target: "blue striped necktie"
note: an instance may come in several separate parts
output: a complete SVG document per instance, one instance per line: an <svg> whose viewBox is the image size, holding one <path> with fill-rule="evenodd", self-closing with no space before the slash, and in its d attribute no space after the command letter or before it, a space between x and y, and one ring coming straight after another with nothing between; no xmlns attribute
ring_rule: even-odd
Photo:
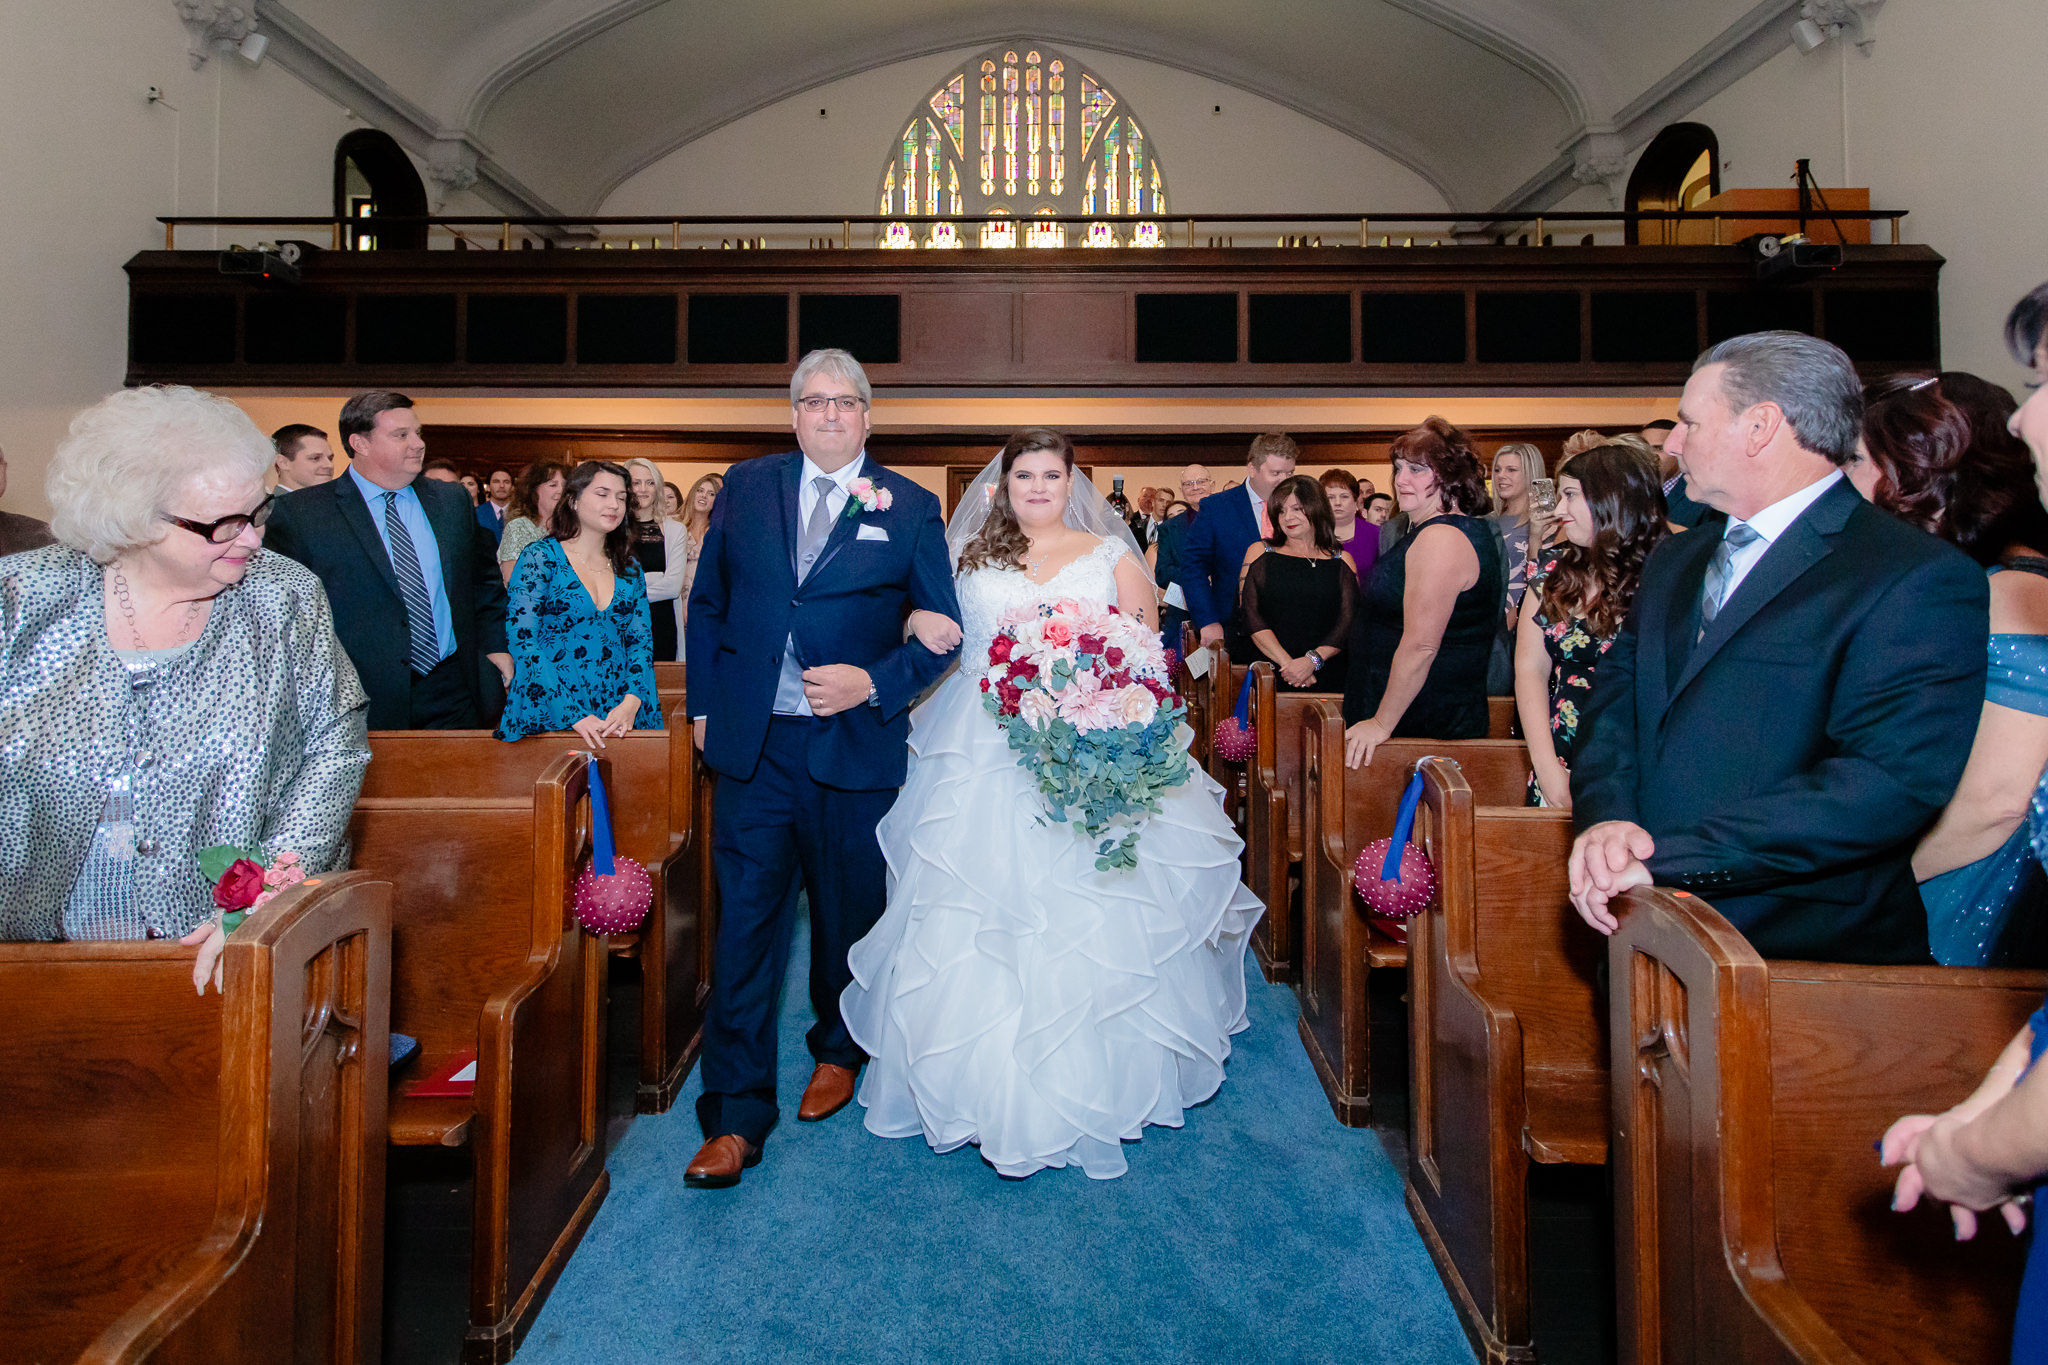
<svg viewBox="0 0 2048 1365"><path fill-rule="evenodd" d="M385 530L397 579L408 617L410 641L409 657L412 670L419 675L429 674L441 659L431 604L415 545L396 509L397 491L383 492Z"/></svg>

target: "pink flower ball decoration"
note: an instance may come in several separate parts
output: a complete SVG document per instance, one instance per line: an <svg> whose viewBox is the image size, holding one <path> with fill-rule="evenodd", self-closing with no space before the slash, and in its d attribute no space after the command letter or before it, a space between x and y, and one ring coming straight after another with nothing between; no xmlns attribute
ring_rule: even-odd
<svg viewBox="0 0 2048 1365"><path fill-rule="evenodd" d="M1413 842L1403 845L1397 880L1380 880L1390 841L1384 837L1370 844L1359 856L1354 865L1353 885L1377 927L1399 941L1406 942L1406 921L1422 913L1434 898L1437 886L1436 871L1426 854Z"/></svg>
<svg viewBox="0 0 2048 1365"><path fill-rule="evenodd" d="M645 920L653 902L653 886L648 872L638 861L622 856L615 856L615 873L608 876L598 874L587 859L575 883L573 895L576 919L585 930L598 935L622 934L638 929Z"/></svg>
<svg viewBox="0 0 2048 1365"><path fill-rule="evenodd" d="M1213 736L1214 751L1223 760L1233 763L1245 763L1256 751L1256 726L1241 723L1232 715L1226 717L1216 725Z"/></svg>

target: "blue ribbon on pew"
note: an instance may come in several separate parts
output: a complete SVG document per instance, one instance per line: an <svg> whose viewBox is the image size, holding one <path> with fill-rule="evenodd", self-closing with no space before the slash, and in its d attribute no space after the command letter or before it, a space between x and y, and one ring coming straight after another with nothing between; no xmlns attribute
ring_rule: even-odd
<svg viewBox="0 0 2048 1365"><path fill-rule="evenodd" d="M1415 817L1423 789L1423 778L1419 770L1414 773L1406 787L1398 810L1396 823L1388 842L1388 848L1380 873L1380 881L1398 881L1402 854L1411 837Z"/></svg>
<svg viewBox="0 0 2048 1365"><path fill-rule="evenodd" d="M1241 728L1249 728L1249 704L1254 680L1251 670L1247 668L1234 711L1234 717Z"/></svg>
<svg viewBox="0 0 2048 1365"><path fill-rule="evenodd" d="M594 872L600 876L610 876L616 873L614 836L607 797L598 761L594 754L589 756L588 782L592 825L592 863Z"/></svg>

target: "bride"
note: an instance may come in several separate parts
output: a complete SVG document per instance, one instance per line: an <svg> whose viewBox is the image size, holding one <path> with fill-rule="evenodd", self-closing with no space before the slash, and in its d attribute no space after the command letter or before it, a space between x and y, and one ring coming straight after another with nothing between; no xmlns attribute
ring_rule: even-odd
<svg viewBox="0 0 2048 1365"><path fill-rule="evenodd" d="M1134 870L1097 871L1095 842L1048 816L1032 777L1019 765L997 721L984 710L977 682L1004 610L1063 598L1108 603L1156 627L1155 591L1128 530L1086 479L1076 480L1071 443L1056 431L1032 430L1014 436L964 496L948 530L964 620L963 667L953 672L913 714L908 781L878 831L891 875L886 913L849 954L853 981L842 996L843 1019L872 1061L858 1090L867 1129L884 1138L921 1134L940 1153L972 1142L1003 1176L1079 1164L1091 1178L1112 1179L1127 1170L1120 1143L1139 1138L1146 1124L1181 1126L1184 1108L1209 1099L1222 1084L1231 1035L1246 1028L1244 946L1262 904L1238 881L1239 841L1220 809L1220 789L1196 766L1143 827Z"/></svg>

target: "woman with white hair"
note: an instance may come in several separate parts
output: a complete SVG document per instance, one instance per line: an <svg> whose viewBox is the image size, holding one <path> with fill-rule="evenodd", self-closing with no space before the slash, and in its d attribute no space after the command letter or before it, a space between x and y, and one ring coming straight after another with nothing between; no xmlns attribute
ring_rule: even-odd
<svg viewBox="0 0 2048 1365"><path fill-rule="evenodd" d="M203 989L225 938L197 853L222 844L260 851L266 867L288 852L308 874L343 865L345 828L369 758L365 730L367 697L333 630L329 603L317 578L294 560L260 551L274 498L263 486L274 451L249 418L229 401L188 387L122 390L80 413L55 453L47 481L57 544L9 558L0 571L0 828L0 940L175 938L201 948L194 981Z"/></svg>
<svg viewBox="0 0 2048 1365"><path fill-rule="evenodd" d="M688 560L687 536L683 524L663 516L659 507L664 480L659 467L643 457L624 462L632 480L630 529L633 533L632 552L644 575L648 603L651 610L655 661L680 660Z"/></svg>

